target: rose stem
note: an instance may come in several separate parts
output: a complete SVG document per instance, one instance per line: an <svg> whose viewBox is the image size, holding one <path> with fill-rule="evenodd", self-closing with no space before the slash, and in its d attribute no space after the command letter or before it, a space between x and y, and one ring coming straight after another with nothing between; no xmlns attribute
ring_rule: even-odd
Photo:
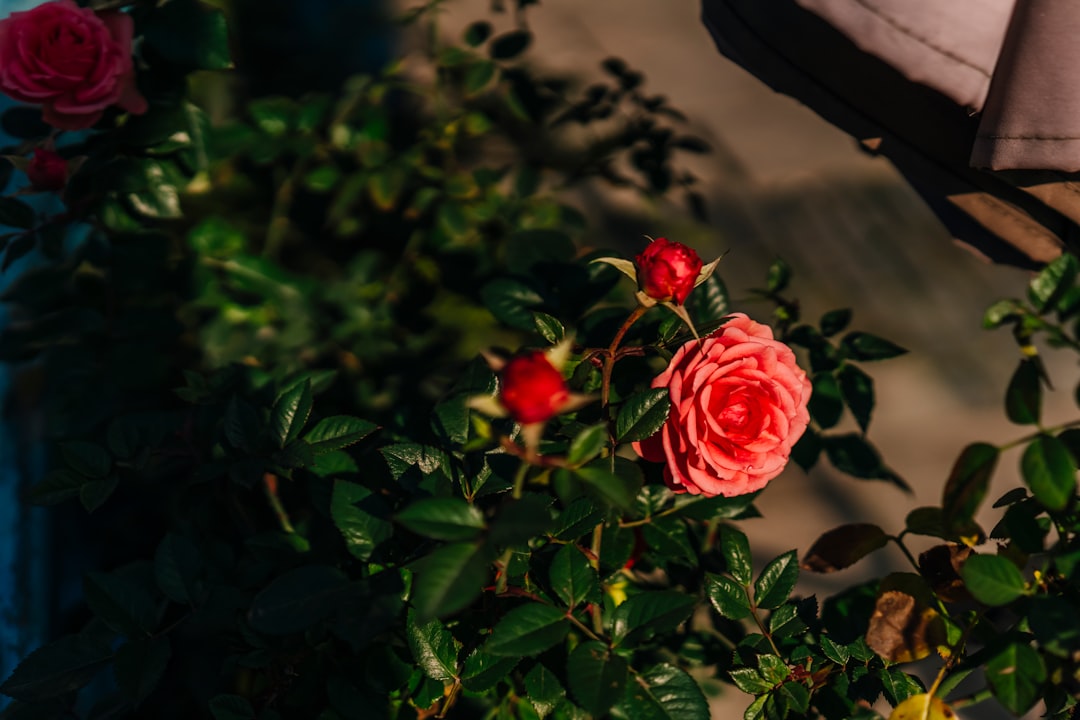
<svg viewBox="0 0 1080 720"><path fill-rule="evenodd" d="M600 556L604 523L601 523L594 527L591 546L592 556L590 560L598 575L600 574ZM592 603L591 612L592 623L595 632L599 635L603 635L603 622L602 617L601 602Z"/></svg>
<svg viewBox="0 0 1080 720"><path fill-rule="evenodd" d="M605 355L602 373L601 400L602 406L606 407L609 401L611 377L616 358L616 352L620 343L630 328L647 310L646 306L638 305L629 315L615 336Z"/></svg>

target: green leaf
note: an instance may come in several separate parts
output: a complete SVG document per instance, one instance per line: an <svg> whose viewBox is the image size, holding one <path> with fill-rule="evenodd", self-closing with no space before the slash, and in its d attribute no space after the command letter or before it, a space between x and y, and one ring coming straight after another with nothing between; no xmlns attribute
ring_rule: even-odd
<svg viewBox="0 0 1080 720"><path fill-rule="evenodd" d="M827 636L823 635L820 638L821 647L824 654L834 662L842 666L847 664L850 658L850 654L845 646L836 643Z"/></svg>
<svg viewBox="0 0 1080 720"><path fill-rule="evenodd" d="M899 669L882 669L879 675L886 698L891 705L895 706L915 695L926 691L918 680ZM941 692L941 697L945 696L946 692Z"/></svg>
<svg viewBox="0 0 1080 720"><path fill-rule="evenodd" d="M567 661L567 675L570 691L578 705L595 717L602 717L621 698L626 684L629 670L627 661L599 642L589 641L580 644L570 654Z"/></svg>
<svg viewBox="0 0 1080 720"><path fill-rule="evenodd" d="M209 708L214 720L256 720L256 714L248 700L238 695L230 694L218 694L209 701Z"/></svg>
<svg viewBox="0 0 1080 720"><path fill-rule="evenodd" d="M167 60L185 68L208 70L220 70L232 67L225 13L194 0L173 0L148 15L149 21L141 26L145 41L159 54Z"/></svg>
<svg viewBox="0 0 1080 720"><path fill-rule="evenodd" d="M260 426L259 418L251 406L234 394L227 405L223 421L223 428L226 439L235 448L243 450L252 451L258 446Z"/></svg>
<svg viewBox="0 0 1080 720"><path fill-rule="evenodd" d="M116 654L114 667L117 684L127 699L139 706L157 687L165 671L171 656L171 646L167 636L135 638L119 648Z"/></svg>
<svg viewBox="0 0 1080 720"><path fill-rule="evenodd" d="M570 236L563 231L550 229L517 230L505 240L505 258L509 272L523 276L551 273L563 272L562 264L572 261L576 252L576 248Z"/></svg>
<svg viewBox="0 0 1080 720"><path fill-rule="evenodd" d="M909 489L906 483L884 465L876 449L859 434L850 434L825 436L821 438L826 454L836 469L857 478L868 479L882 479L892 482L905 490Z"/></svg>
<svg viewBox="0 0 1080 720"><path fill-rule="evenodd" d="M180 193L171 174L166 172L166 166L160 161L145 159L132 162L128 169L124 184L127 189L123 196L130 208L137 214L154 220L165 219L174 219L182 217L180 202Z"/></svg>
<svg viewBox="0 0 1080 720"><path fill-rule="evenodd" d="M272 410L270 426L272 437L279 447L283 448L288 444L299 437L309 417L313 404L313 393L309 382L305 382L284 392L277 400Z"/></svg>
<svg viewBox="0 0 1080 720"><path fill-rule="evenodd" d="M872 524L856 523L843 525L825 533L818 538L807 552L801 563L802 568L819 573L828 573L847 568L871 553L885 546L888 542L889 536L879 527Z"/></svg>
<svg viewBox="0 0 1080 720"><path fill-rule="evenodd" d="M338 608L349 590L348 580L344 574L335 568L323 565L305 565L289 571L278 577L255 596L248 614L249 623L256 631L275 636L286 635L303 631L324 619Z"/></svg>
<svg viewBox="0 0 1080 720"><path fill-rule="evenodd" d="M790 267L787 262L780 258L776 258L770 266L768 270L766 288L768 292L773 294L783 292L789 285L792 273Z"/></svg>
<svg viewBox="0 0 1080 720"><path fill-rule="evenodd" d="M594 494L609 504L619 508L629 509L633 506L634 500L643 484L643 476L640 467L634 462L622 457L616 457L599 459L574 470L574 474L582 480ZM610 469L614 463L614 472Z"/></svg>
<svg viewBox="0 0 1080 720"><path fill-rule="evenodd" d="M1022 574L1013 563L1004 557L992 555L972 555L966 560L961 568L961 575L969 592L981 603L991 606L1007 605L1023 595L1026 591L1025 582Z"/></svg>
<svg viewBox="0 0 1080 720"><path fill-rule="evenodd" d="M593 529L603 518L603 514L589 498L579 498L573 502L560 513L556 520L556 525L552 533L554 537L565 542L574 541Z"/></svg>
<svg viewBox="0 0 1080 720"><path fill-rule="evenodd" d="M972 521L984 499L1000 453L995 446L984 443L973 443L964 449L955 463L944 487L942 505L944 520L948 528L962 527Z"/></svg>
<svg viewBox="0 0 1080 720"><path fill-rule="evenodd" d="M511 327L526 331L532 331L536 328L532 313L543 304L543 298L530 286L520 281L509 278L498 278L484 285L480 293L485 306L497 320Z"/></svg>
<svg viewBox="0 0 1080 720"><path fill-rule="evenodd" d="M571 608L572 608L599 595L599 583L596 571L585 556L576 545L566 544L556 553L550 568L550 583L556 595Z"/></svg>
<svg viewBox="0 0 1080 720"><path fill-rule="evenodd" d="M808 405L808 409L814 421L823 429L827 429L836 425L842 417L844 406L839 385L835 376L830 372L821 372L814 376L812 382L813 387Z"/></svg>
<svg viewBox="0 0 1080 720"><path fill-rule="evenodd" d="M0 226L28 229L34 227L36 219L35 211L29 205L22 201L11 197L0 197Z"/></svg>
<svg viewBox="0 0 1080 720"><path fill-rule="evenodd" d="M550 648L563 641L569 632L570 625L565 611L548 605L533 602L515 608L506 614L495 626L485 646L486 652L498 656L533 656Z"/></svg>
<svg viewBox="0 0 1080 720"><path fill-rule="evenodd" d="M1037 500L1048 509L1058 511L1065 509L1074 497L1076 485L1076 468L1071 455L1066 447L1059 439L1045 435L1041 435L1028 446L1021 459L1021 470L1023 478Z"/></svg>
<svg viewBox="0 0 1080 720"><path fill-rule="evenodd" d="M534 312L533 315L536 332L550 344L555 345L562 341L565 336L565 329L562 323L557 319L547 313L539 312Z"/></svg>
<svg viewBox="0 0 1080 720"><path fill-rule="evenodd" d="M473 651L466 659L463 665L461 676L463 687L472 692L485 692L493 688L513 671L520 659L515 657L498 657L490 654L482 647Z"/></svg>
<svg viewBox="0 0 1080 720"><path fill-rule="evenodd" d="M985 312L983 319L983 328L988 330L997 328L1008 322L1017 320L1021 317L1023 305L1015 299L1009 299L999 301L990 306Z"/></svg>
<svg viewBox="0 0 1080 720"><path fill-rule="evenodd" d="M376 548L391 537L393 533L393 526L389 520L390 508L383 498L360 484L339 479L334 481L331 503L331 517L342 536L350 555L367 562Z"/></svg>
<svg viewBox="0 0 1080 720"><path fill-rule="evenodd" d="M500 60L512 59L520 54L531 44L532 34L524 30L515 30L496 37L491 41L490 52L492 58Z"/></svg>
<svg viewBox="0 0 1080 720"><path fill-rule="evenodd" d="M730 307L730 301L727 289L718 272L714 272L706 281L693 290L687 301L687 307L694 322L700 327L716 322L728 314Z"/></svg>
<svg viewBox="0 0 1080 720"><path fill-rule="evenodd" d="M730 677L736 686L742 691L746 693L755 695L768 692L773 689L773 684L765 680L756 669L748 667L733 668L729 672Z"/></svg>
<svg viewBox="0 0 1080 720"><path fill-rule="evenodd" d="M567 463L572 466L577 466L588 462L597 456L604 448L608 441L608 428L607 423L600 423L585 428L574 437L567 454Z"/></svg>
<svg viewBox="0 0 1080 720"><path fill-rule="evenodd" d="M696 604L695 597L673 591L648 591L630 597L618 606L612 616L612 627L611 634L613 643L630 645L650 641L655 637L672 632L691 615Z"/></svg>
<svg viewBox="0 0 1080 720"><path fill-rule="evenodd" d="M1017 716L1024 715L1042 696L1047 675L1045 666L1039 653L1026 643L1012 642L986 662L986 676L995 697L1009 710Z"/></svg>
<svg viewBox="0 0 1080 720"><path fill-rule="evenodd" d="M832 311L826 312L822 317L819 324L822 334L826 337L830 337L843 331L850 324L853 314L851 309L838 309Z"/></svg>
<svg viewBox="0 0 1080 720"><path fill-rule="evenodd" d="M1008 385L1005 398L1006 414L1012 422L1023 425L1038 424L1041 414L1041 408L1042 390L1038 366L1033 359L1023 359L1012 376Z"/></svg>
<svg viewBox="0 0 1080 720"><path fill-rule="evenodd" d="M621 442L631 442L644 440L659 431L666 421L670 410L670 404L667 388L653 388L632 395L622 404L616 417L615 430L616 438Z"/></svg>
<svg viewBox="0 0 1080 720"><path fill-rule="evenodd" d="M321 420L310 430L304 435L304 439L316 453L324 453L345 448L358 442L376 430L378 426L371 422L350 416L339 415L325 418Z"/></svg>
<svg viewBox="0 0 1080 720"><path fill-rule="evenodd" d="M478 535L485 527L485 522L482 514L477 508L458 498L425 498L410 505L395 516L395 520L416 534L441 540L454 541L470 540Z"/></svg>
<svg viewBox="0 0 1080 720"><path fill-rule="evenodd" d="M470 543L454 543L438 549L418 562L413 583L412 602L421 621L434 617L445 617L466 607L480 595L489 577L490 554L487 548Z"/></svg>
<svg viewBox="0 0 1080 720"><path fill-rule="evenodd" d="M765 653L757 656L758 668L760 675L767 681L774 685L778 685L788 678L790 672L788 667L783 659L775 655Z"/></svg>
<svg viewBox="0 0 1080 720"><path fill-rule="evenodd" d="M119 483L118 476L111 475L103 478L89 481L82 484L79 489L79 498L83 507L88 513L94 511L104 504L117 488Z"/></svg>
<svg viewBox="0 0 1080 720"><path fill-rule="evenodd" d="M469 25L466 29L463 36L466 44L472 47L478 47L487 41L491 36L493 29L491 23L484 21L477 21Z"/></svg>
<svg viewBox="0 0 1080 720"><path fill-rule="evenodd" d="M66 468L58 468L49 472L42 481L30 487L23 495L24 500L28 503L36 505L53 505L79 496L81 487L88 479Z"/></svg>
<svg viewBox="0 0 1080 720"><path fill-rule="evenodd" d="M841 349L852 359L859 361L874 361L892 358L906 353L906 350L884 339L865 332L853 332L846 335L841 342Z"/></svg>
<svg viewBox="0 0 1080 720"><path fill-rule="evenodd" d="M676 506L680 515L687 518L706 521L741 518L748 512L754 512L753 502L761 492L760 491L732 497L717 496L709 498L685 494L676 497Z"/></svg>
<svg viewBox="0 0 1080 720"><path fill-rule="evenodd" d="M153 631L157 623L158 611L156 604L150 594L131 574L116 571L110 574L95 572L88 573L84 578L83 588L86 601L92 611L111 628L128 636L135 636Z"/></svg>
<svg viewBox="0 0 1080 720"><path fill-rule="evenodd" d="M566 692L560 683L556 675L549 670L541 663L537 663L525 676L524 680L527 697L542 720L565 698Z"/></svg>
<svg viewBox="0 0 1080 720"><path fill-rule="evenodd" d="M778 607L788 599L797 582L799 569L796 551L792 550L774 559L765 566L754 585L754 596L755 602L758 607L770 609Z"/></svg>
<svg viewBox="0 0 1080 720"><path fill-rule="evenodd" d="M91 478L104 478L112 467L112 458L105 449L94 443L82 441L73 441L61 444L60 448L64 459L69 467L82 475Z"/></svg>
<svg viewBox="0 0 1080 720"><path fill-rule="evenodd" d="M202 564L198 549L188 538L170 532L160 542L155 553L154 570L157 587L167 597L177 603L195 605L197 598L197 583Z"/></svg>
<svg viewBox="0 0 1080 720"><path fill-rule="evenodd" d="M432 679L438 681L449 681L457 677L458 656L460 645L446 628L439 620L433 619L423 624L417 623L414 611L410 612L407 619L406 632L410 648L417 665Z"/></svg>
<svg viewBox="0 0 1080 720"><path fill-rule="evenodd" d="M113 657L111 649L88 637L80 635L69 635L34 651L22 661L0 687L1 692L17 700L28 702L45 700L77 690L88 684Z"/></svg>
<svg viewBox="0 0 1080 720"><path fill-rule="evenodd" d="M656 665L627 683L626 693L621 703L625 716L640 720L710 720L709 704L697 682L683 670L667 663Z"/></svg>
<svg viewBox="0 0 1080 720"><path fill-rule="evenodd" d="M501 507L497 516L492 520L489 541L501 547L528 543L533 538L544 535L551 530L553 523L551 509L554 500L550 495L535 493L526 493L519 499L508 502Z"/></svg>
<svg viewBox="0 0 1080 720"><path fill-rule="evenodd" d="M839 385L841 397L855 418L861 430L865 433L868 427L875 402L873 379L856 366L844 363L836 375Z"/></svg>
<svg viewBox="0 0 1080 720"><path fill-rule="evenodd" d="M706 574L706 591L708 598L716 610L721 616L731 620L739 620L750 615L751 609L746 590L733 580L725 576Z"/></svg>
<svg viewBox="0 0 1080 720"><path fill-rule="evenodd" d="M732 525L725 524L720 527L720 546L727 564L727 571L740 585L747 586L752 582L752 559L747 536Z"/></svg>
<svg viewBox="0 0 1080 720"><path fill-rule="evenodd" d="M1064 253L1046 266L1030 283L1028 297L1039 312L1044 312L1051 309L1058 299L1073 285L1080 270L1080 263L1075 256L1069 253Z"/></svg>

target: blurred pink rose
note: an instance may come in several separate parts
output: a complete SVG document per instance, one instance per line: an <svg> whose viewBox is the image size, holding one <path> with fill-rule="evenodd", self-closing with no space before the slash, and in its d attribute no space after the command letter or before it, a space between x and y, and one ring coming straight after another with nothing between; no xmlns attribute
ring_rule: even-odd
<svg viewBox="0 0 1080 720"><path fill-rule="evenodd" d="M133 21L129 15L115 10L98 14L88 8L81 8L72 0L54 0L24 12L16 12L0 22L0 91L19 101L43 105L43 120L58 129L75 130L91 127L100 119L105 108L115 104L132 113L144 113L148 104L135 87L132 54Z"/></svg>
<svg viewBox="0 0 1080 720"><path fill-rule="evenodd" d="M671 404L670 416L657 434L633 446L644 460L665 463L664 481L675 491L710 496L735 496L757 491L784 469L794 443L801 437L809 421L807 406L812 386L790 348L773 338L772 329L737 313L720 328L706 339L689 341L676 352L668 368L653 380L652 387L668 387Z"/></svg>

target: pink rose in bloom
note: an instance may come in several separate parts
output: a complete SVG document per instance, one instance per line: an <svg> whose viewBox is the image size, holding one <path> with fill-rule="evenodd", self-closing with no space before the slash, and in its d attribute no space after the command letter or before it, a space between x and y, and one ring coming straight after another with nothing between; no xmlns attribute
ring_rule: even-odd
<svg viewBox="0 0 1080 720"><path fill-rule="evenodd" d="M669 417L658 433L633 446L644 460L665 463L664 481L675 491L710 496L735 496L757 491L784 469L794 443L803 435L809 421L807 406L812 386L804 371L797 366L793 350L775 339L770 328L737 313L718 330L701 341L690 340L676 352L667 369L653 380L652 388L668 387L671 406Z"/></svg>
<svg viewBox="0 0 1080 720"><path fill-rule="evenodd" d="M54 192L62 190L66 185L68 177L68 162L56 152L41 148L36 148L32 157L27 165L26 172L33 190L43 192Z"/></svg>
<svg viewBox="0 0 1080 720"><path fill-rule="evenodd" d="M657 238L635 257L635 261L640 289L649 297L658 301L673 301L677 304L682 305L694 287L703 266L703 262L694 250L683 244L662 238Z"/></svg>
<svg viewBox="0 0 1080 720"><path fill-rule="evenodd" d="M570 391L559 370L555 368L544 353L539 351L529 351L512 358L502 369L500 374L501 384L500 402L514 420L524 425L534 423L544 422L555 416L570 400Z"/></svg>
<svg viewBox="0 0 1080 720"><path fill-rule="evenodd" d="M97 14L88 8L81 8L72 0L53 0L27 11L14 13L0 22L0 91L19 101L43 105L43 120L58 129L75 130L91 127L98 121L107 107L117 105L129 112L139 114L146 111L147 103L135 88L132 56L133 22L130 16L117 10Z"/></svg>

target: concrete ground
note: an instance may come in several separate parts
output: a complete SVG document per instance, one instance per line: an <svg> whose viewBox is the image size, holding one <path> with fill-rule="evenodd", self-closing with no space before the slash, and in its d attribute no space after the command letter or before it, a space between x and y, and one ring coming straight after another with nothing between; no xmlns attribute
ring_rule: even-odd
<svg viewBox="0 0 1080 720"><path fill-rule="evenodd" d="M864 368L875 378L878 400L869 434L888 463L914 487L912 496L889 486L843 477L820 465L808 475L794 467L769 485L758 504L765 518L744 523L759 563L793 547L803 553L822 532L849 521L874 522L895 533L911 508L940 502L941 487L961 447L973 441L1003 442L1026 434L1005 419L1002 407L1003 389L1019 358L1009 333L981 330L982 311L996 299L1023 294L1028 275L1015 269L987 265L953 244L946 232L887 162L862 153L855 142L791 99L778 95L720 55L698 18L699 8L693 0L546 0L529 9L528 20L538 39L527 56L543 68L588 75L608 56L618 56L645 73L649 93L663 93L690 118L694 131L709 140L716 152L688 162L702 179L712 220L709 229L691 228L665 208L642 208L639 198L623 198L644 221L635 232L691 242L705 257L729 249L720 270L736 298L761 281L772 257L783 256L795 270L794 292L803 300L807 320L836 307L856 308L854 327L876 332L911 350L908 356ZM802 579L801 591L825 595L854 584L867 575L905 567L898 551L887 549L846 572ZM1070 394L1078 379L1075 364L1050 352L1051 376L1061 391L1047 403L1047 422L1076 417ZM457 33L467 22L485 16L489 0L466 0L448 5L443 32ZM1019 451L1004 456L989 495L993 499L1018 483ZM734 691L716 700L713 718L740 718L748 699ZM986 720L1009 715L978 705L961 715ZM984 527L992 528L997 516L984 512Z"/></svg>

